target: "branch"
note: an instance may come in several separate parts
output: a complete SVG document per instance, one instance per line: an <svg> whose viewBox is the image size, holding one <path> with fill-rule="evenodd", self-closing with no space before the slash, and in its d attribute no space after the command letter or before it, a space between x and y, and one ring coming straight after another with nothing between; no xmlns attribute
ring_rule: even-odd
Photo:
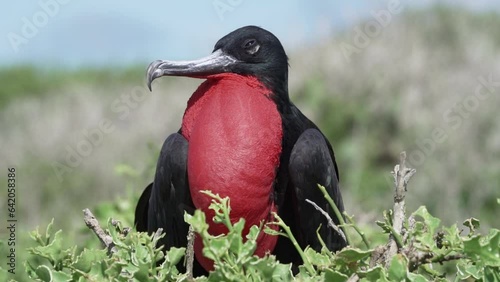
<svg viewBox="0 0 500 282"><path fill-rule="evenodd" d="M187 237L188 242L186 252L186 257L185 255L186 261L185 260L186 266L187 281L194 281L193 276L193 272L194 252L194 244L195 234L192 225L189 225L189 229Z"/></svg>
<svg viewBox="0 0 500 282"><path fill-rule="evenodd" d="M347 244L352 246L351 240L350 240L349 236L346 231L346 224L344 218L340 212L337 206L326 190L327 189L323 186L318 184L318 188L320 189L323 194L324 198L325 198L332 208L339 221L341 229L342 228L343 229Z"/></svg>
<svg viewBox="0 0 500 282"><path fill-rule="evenodd" d="M400 161L399 165L396 165L392 173L394 178L395 188L393 214L393 232L390 236L385 255L385 264L387 267L390 263L392 258L402 246L401 236L406 216L405 197L405 193L407 190L407 184L409 180L414 174L416 171L415 169L407 168L405 163L406 159L406 152L402 152L400 155Z"/></svg>
<svg viewBox="0 0 500 282"><path fill-rule="evenodd" d="M346 242L347 244L347 240L345 235L343 231L337 226L335 224L327 212L326 212L314 202L309 200L309 199L304 200L313 206L314 208L319 211L326 217L328 222L328 226L329 226L337 232L341 236L345 243Z"/></svg>
<svg viewBox="0 0 500 282"><path fill-rule="evenodd" d="M345 216L347 221L348 221L350 226L354 228L354 229L360 236L367 249L371 249L371 247L366 237L364 232L357 226L353 219L354 218L350 216L345 212L344 211L344 216Z"/></svg>
<svg viewBox="0 0 500 282"><path fill-rule="evenodd" d="M99 222L88 208L87 208L83 210L84 216L84 220L88 228L92 230L96 235L103 245L107 250L109 255L113 254L116 250L116 249L111 236L106 233L99 224Z"/></svg>
<svg viewBox="0 0 500 282"><path fill-rule="evenodd" d="M442 264L449 261L458 260L466 258L466 256L462 254L458 254L446 255L437 257L433 257L432 253L423 252L419 251L414 251L406 255L410 258L409 259L410 271L413 271L417 269L422 265L429 263L437 263Z"/></svg>
<svg viewBox="0 0 500 282"><path fill-rule="evenodd" d="M413 215L410 215L408 219L408 230L405 230L405 233L402 239L403 241L403 243L411 244L413 243L412 241L408 241L409 237L409 236L413 231L415 227L416 221Z"/></svg>
<svg viewBox="0 0 500 282"><path fill-rule="evenodd" d="M286 225L282 219L276 212L272 212L273 218L274 216L275 221L269 222L266 224L271 225L275 225L281 227L285 232L284 234L280 232L277 234L282 234L290 239L290 240L302 259L304 266L309 273L313 276L317 274L315 269L302 249L291 231L290 227ZM270 230L273 231L275 230Z"/></svg>

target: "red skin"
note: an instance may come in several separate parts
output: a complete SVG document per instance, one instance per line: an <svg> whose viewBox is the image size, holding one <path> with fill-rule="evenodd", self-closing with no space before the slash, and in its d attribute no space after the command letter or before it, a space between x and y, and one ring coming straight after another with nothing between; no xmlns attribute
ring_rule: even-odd
<svg viewBox="0 0 500 282"><path fill-rule="evenodd" d="M242 216L246 221L243 236L245 237L251 226L272 221L271 213L277 210L272 197L273 185L278 169L283 135L281 117L274 102L269 97L270 91L254 77L249 77L229 73L209 76L206 81L202 83L189 100L182 122L182 134L189 141L188 158L188 175L190 190L195 207L205 212L209 221L209 232L213 235L227 233L227 227L211 222L215 212L208 209L212 199L199 191L208 189L222 197L229 197L231 206L231 222L235 224ZM257 240L256 255L261 256L273 250L277 241L277 237L266 234L262 231ZM213 270L213 262L202 255L203 242L196 236L194 247L196 258L206 270Z"/></svg>

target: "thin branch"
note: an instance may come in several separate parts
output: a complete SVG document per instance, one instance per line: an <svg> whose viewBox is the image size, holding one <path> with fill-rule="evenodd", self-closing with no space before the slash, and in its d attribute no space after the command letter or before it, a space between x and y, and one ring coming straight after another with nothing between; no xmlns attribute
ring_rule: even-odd
<svg viewBox="0 0 500 282"><path fill-rule="evenodd" d="M345 221L337 206L326 190L325 186L319 185L318 184L318 188L322 191L324 197L330 205L334 211L339 221L340 225L340 226L344 232L344 235L346 235L346 241L348 245L352 245L352 243L346 231L345 225Z"/></svg>
<svg viewBox="0 0 500 282"><path fill-rule="evenodd" d="M410 243L412 242L408 242L409 236L413 231L415 227L416 221L413 215L410 215L408 219L408 230L406 230L404 235L402 239L403 243Z"/></svg>
<svg viewBox="0 0 500 282"><path fill-rule="evenodd" d="M92 230L96 235L103 245L107 250L109 255L113 254L116 250L112 237L103 230L95 216L92 213L88 208L87 208L83 210L84 216L84 220L88 228Z"/></svg>
<svg viewBox="0 0 500 282"><path fill-rule="evenodd" d="M466 256L462 254L455 254L436 257L433 256L432 253L423 252L419 251L413 251L413 252L407 255L409 259L410 263L410 271L414 271L415 270L421 266L430 263L437 263L441 264L445 262L463 259L467 257Z"/></svg>
<svg viewBox="0 0 500 282"><path fill-rule="evenodd" d="M360 236L367 249L371 249L371 247L366 237L364 232L356 225L353 219L353 217L347 215L345 211L344 214L346 218L349 223Z"/></svg>
<svg viewBox="0 0 500 282"><path fill-rule="evenodd" d="M186 252L186 257L185 255L186 261L186 268L187 280L190 281L194 281L193 277L193 273L194 253L194 244L195 234L192 225L189 225L189 229L187 237L188 242Z"/></svg>
<svg viewBox="0 0 500 282"><path fill-rule="evenodd" d="M402 233L397 231L396 230L393 226L389 226L391 233L391 237L395 242L398 250L402 248L404 245L403 246L403 241L400 234Z"/></svg>
<svg viewBox="0 0 500 282"><path fill-rule="evenodd" d="M280 227L284 230L286 235L290 240L295 248L298 252L303 261L304 265L308 272L312 275L316 275L316 273L315 269L302 249L291 231L290 227L286 225L282 219L277 213L273 212L272 211L273 218L274 216L275 221L266 223L269 225L275 225Z"/></svg>
<svg viewBox="0 0 500 282"><path fill-rule="evenodd" d="M345 235L343 231L337 226L335 224L332 219L326 211L325 211L315 203L314 202L309 200L310 199L306 199L305 201L312 205L315 209L319 211L326 217L328 222L328 226L329 226L337 232L341 236L345 243L346 242L347 244L347 240Z"/></svg>
<svg viewBox="0 0 500 282"><path fill-rule="evenodd" d="M433 263L440 263L440 264L444 262L456 260L462 259L466 258L466 256L461 254L456 254L452 255L448 255L443 257L431 259L431 260L427 262L423 262L426 263L430 262Z"/></svg>
<svg viewBox="0 0 500 282"><path fill-rule="evenodd" d="M405 193L407 190L407 183L417 170L406 167L406 152L402 152L400 155L400 161L399 165L396 165L392 173L394 178L395 188L393 214L393 229L389 239L388 246L385 256L385 265L388 266L394 256L402 246L401 236L406 215L405 198Z"/></svg>

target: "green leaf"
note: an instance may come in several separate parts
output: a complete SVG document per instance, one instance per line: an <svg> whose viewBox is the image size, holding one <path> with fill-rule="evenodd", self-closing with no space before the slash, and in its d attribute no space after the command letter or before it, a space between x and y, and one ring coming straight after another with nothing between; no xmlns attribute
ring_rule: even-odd
<svg viewBox="0 0 500 282"><path fill-rule="evenodd" d="M466 261L462 261L456 264L457 271L457 277L462 280L465 280L470 278L471 277L475 279L475 280L479 280L481 276L481 273L482 267L479 266L474 264L468 263L464 262Z"/></svg>
<svg viewBox="0 0 500 282"><path fill-rule="evenodd" d="M344 274L331 269L327 269L326 271L325 269L325 277L324 281L347 281L349 277L348 276Z"/></svg>
<svg viewBox="0 0 500 282"><path fill-rule="evenodd" d="M500 268L498 267L492 268L494 267L485 267L484 272L483 281L494 282L499 282L500 280Z"/></svg>
<svg viewBox="0 0 500 282"><path fill-rule="evenodd" d="M139 281L148 281L149 279L149 273L150 269L148 264L143 264L139 265L137 270L134 274L134 278L138 280Z"/></svg>
<svg viewBox="0 0 500 282"><path fill-rule="evenodd" d="M234 253L239 253L243 245L242 231L244 227L245 222L243 218L241 218L238 222L233 225L232 232L228 234L228 239L230 239L230 250Z"/></svg>
<svg viewBox="0 0 500 282"><path fill-rule="evenodd" d="M426 282L429 280L426 277L420 274L410 273L408 273L408 280L412 282Z"/></svg>
<svg viewBox="0 0 500 282"><path fill-rule="evenodd" d="M484 237L477 235L464 239L464 251L467 255L472 257L477 260L481 260L486 266L500 267L500 230L492 229L489 235Z"/></svg>
<svg viewBox="0 0 500 282"><path fill-rule="evenodd" d="M282 264L276 263L278 264L274 265L274 270L272 276L272 280L275 281L292 281L292 277L291 264Z"/></svg>
<svg viewBox="0 0 500 282"><path fill-rule="evenodd" d="M416 221L412 234L415 238L415 242L414 246L419 249L423 251L430 252L438 251L439 249L436 244L435 237L436 232L440 224L440 219L432 216L427 210L425 206L421 206L412 214L416 218L418 217L424 220L422 221Z"/></svg>
<svg viewBox="0 0 500 282"><path fill-rule="evenodd" d="M135 276L135 274L139 271L139 267L135 265L131 264L125 264L122 269L121 274L120 276L124 276L128 278Z"/></svg>
<svg viewBox="0 0 500 282"><path fill-rule="evenodd" d="M60 230L54 234L53 240L46 240L47 244L43 246L39 246L28 250L32 253L48 259L50 260L52 264L56 265L61 263L64 258L70 255L70 250L62 250L62 231Z"/></svg>
<svg viewBox="0 0 500 282"><path fill-rule="evenodd" d="M263 277L269 278L270 276L272 281L292 281L293 279L291 269L291 264L281 264L277 262L274 256L271 255L266 257L256 259L256 257L253 257L254 260L247 264L246 271L254 271L258 277L262 278ZM257 280L262 280L261 278Z"/></svg>
<svg viewBox="0 0 500 282"><path fill-rule="evenodd" d="M463 222L463 225L469 228L471 234L474 234L477 228L478 229L480 227L480 223L478 219L474 218L469 218Z"/></svg>
<svg viewBox="0 0 500 282"><path fill-rule="evenodd" d="M356 248L350 247L350 246L343 249L339 252L336 255L336 259L340 260L347 264L352 262L356 262L362 260L367 257L371 255L372 251L373 250L363 250Z"/></svg>
<svg viewBox="0 0 500 282"><path fill-rule="evenodd" d="M49 282L53 281L52 280L52 270L47 266L45 265L41 265L37 267L36 272L37 277L42 281Z"/></svg>
<svg viewBox="0 0 500 282"><path fill-rule="evenodd" d="M52 282L63 282L72 281L72 276L67 273L63 271L53 271L52 274L53 277Z"/></svg>
<svg viewBox="0 0 500 282"><path fill-rule="evenodd" d="M396 254L391 261L390 265L388 269L388 276L390 280L395 281L402 281L406 279L407 277L408 265L408 261L406 257L404 255L400 254Z"/></svg>
<svg viewBox="0 0 500 282"><path fill-rule="evenodd" d="M205 215L202 211L198 210L195 210L194 214L190 215L186 212L184 216L184 220L193 227L194 231L201 234L205 231L208 230L208 224L206 223L206 219Z"/></svg>
<svg viewBox="0 0 500 282"><path fill-rule="evenodd" d="M256 241L260 233L260 229L257 225L256 227L255 225L250 228L249 232L246 237L247 239L245 243L242 246L239 252L240 256L249 256L253 255L256 249L257 245Z"/></svg>
<svg viewBox="0 0 500 282"><path fill-rule="evenodd" d="M299 279L299 281L311 281L311 273L310 273L305 265L298 265L299 273L297 276Z"/></svg>
<svg viewBox="0 0 500 282"><path fill-rule="evenodd" d="M54 222L54 219L52 219L50 223L47 226L45 236L46 244L49 244L51 235ZM56 233L57 235L57 232Z"/></svg>
<svg viewBox="0 0 500 282"><path fill-rule="evenodd" d="M379 265L375 267L364 271L360 270L357 274L362 278L361 281L388 281L386 278L387 274L385 268L384 268L380 265Z"/></svg>
<svg viewBox="0 0 500 282"><path fill-rule="evenodd" d="M319 253L317 252L313 249L309 247L307 247L304 251L305 256L306 256L310 263L317 266L321 268L327 267L331 264L330 261L330 257L324 254Z"/></svg>
<svg viewBox="0 0 500 282"><path fill-rule="evenodd" d="M49 244L51 242L50 241L54 219L52 219L50 223L47 225L46 229L45 236L42 236L39 232L38 226L33 232L32 230L29 234L31 238L35 241L41 246L45 246Z"/></svg>
<svg viewBox="0 0 500 282"><path fill-rule="evenodd" d="M453 226L447 227L443 227L443 230L445 234L442 244L444 248L455 249L462 248L462 239L460 236L460 230L458 229L456 224L451 225Z"/></svg>
<svg viewBox="0 0 500 282"><path fill-rule="evenodd" d="M425 206L420 206L412 215L421 217L428 228L428 232L431 234L434 234L439 226L441 221L439 218L434 217L430 214Z"/></svg>
<svg viewBox="0 0 500 282"><path fill-rule="evenodd" d="M28 277L34 280L37 278L36 269L29 261L25 261L24 263L26 274L27 272Z"/></svg>
<svg viewBox="0 0 500 282"><path fill-rule="evenodd" d="M107 255L105 250L94 250L84 249L78 257L77 257L75 262L73 266L77 269L86 273L90 272L91 269L94 263L99 262L107 258Z"/></svg>
<svg viewBox="0 0 500 282"><path fill-rule="evenodd" d="M217 261L221 261L221 259L224 255L228 253L230 246L230 242L225 238L227 237L221 237L217 238L213 238L210 242L210 244L205 244L205 245L203 249L203 255L217 262Z"/></svg>
<svg viewBox="0 0 500 282"><path fill-rule="evenodd" d="M183 257L184 257L186 248L183 248L171 247L169 251L166 254L166 259L170 264L171 265L175 265L179 262L180 262Z"/></svg>

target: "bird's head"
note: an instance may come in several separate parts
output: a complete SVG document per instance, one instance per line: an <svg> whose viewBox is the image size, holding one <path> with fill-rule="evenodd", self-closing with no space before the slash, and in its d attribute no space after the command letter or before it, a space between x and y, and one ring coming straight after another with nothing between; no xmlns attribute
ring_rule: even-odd
<svg viewBox="0 0 500 282"><path fill-rule="evenodd" d="M147 82L150 89L152 81L157 78L163 76L185 76L201 78L210 78L210 76L225 73L234 73L247 76L254 76L270 89L274 91L279 90L287 92L288 66L288 60L283 47L277 37L268 31L256 26L247 26L238 29L221 38L215 45L214 49L211 55L197 60L189 61L178 61L158 60L151 63L147 70Z"/></svg>

